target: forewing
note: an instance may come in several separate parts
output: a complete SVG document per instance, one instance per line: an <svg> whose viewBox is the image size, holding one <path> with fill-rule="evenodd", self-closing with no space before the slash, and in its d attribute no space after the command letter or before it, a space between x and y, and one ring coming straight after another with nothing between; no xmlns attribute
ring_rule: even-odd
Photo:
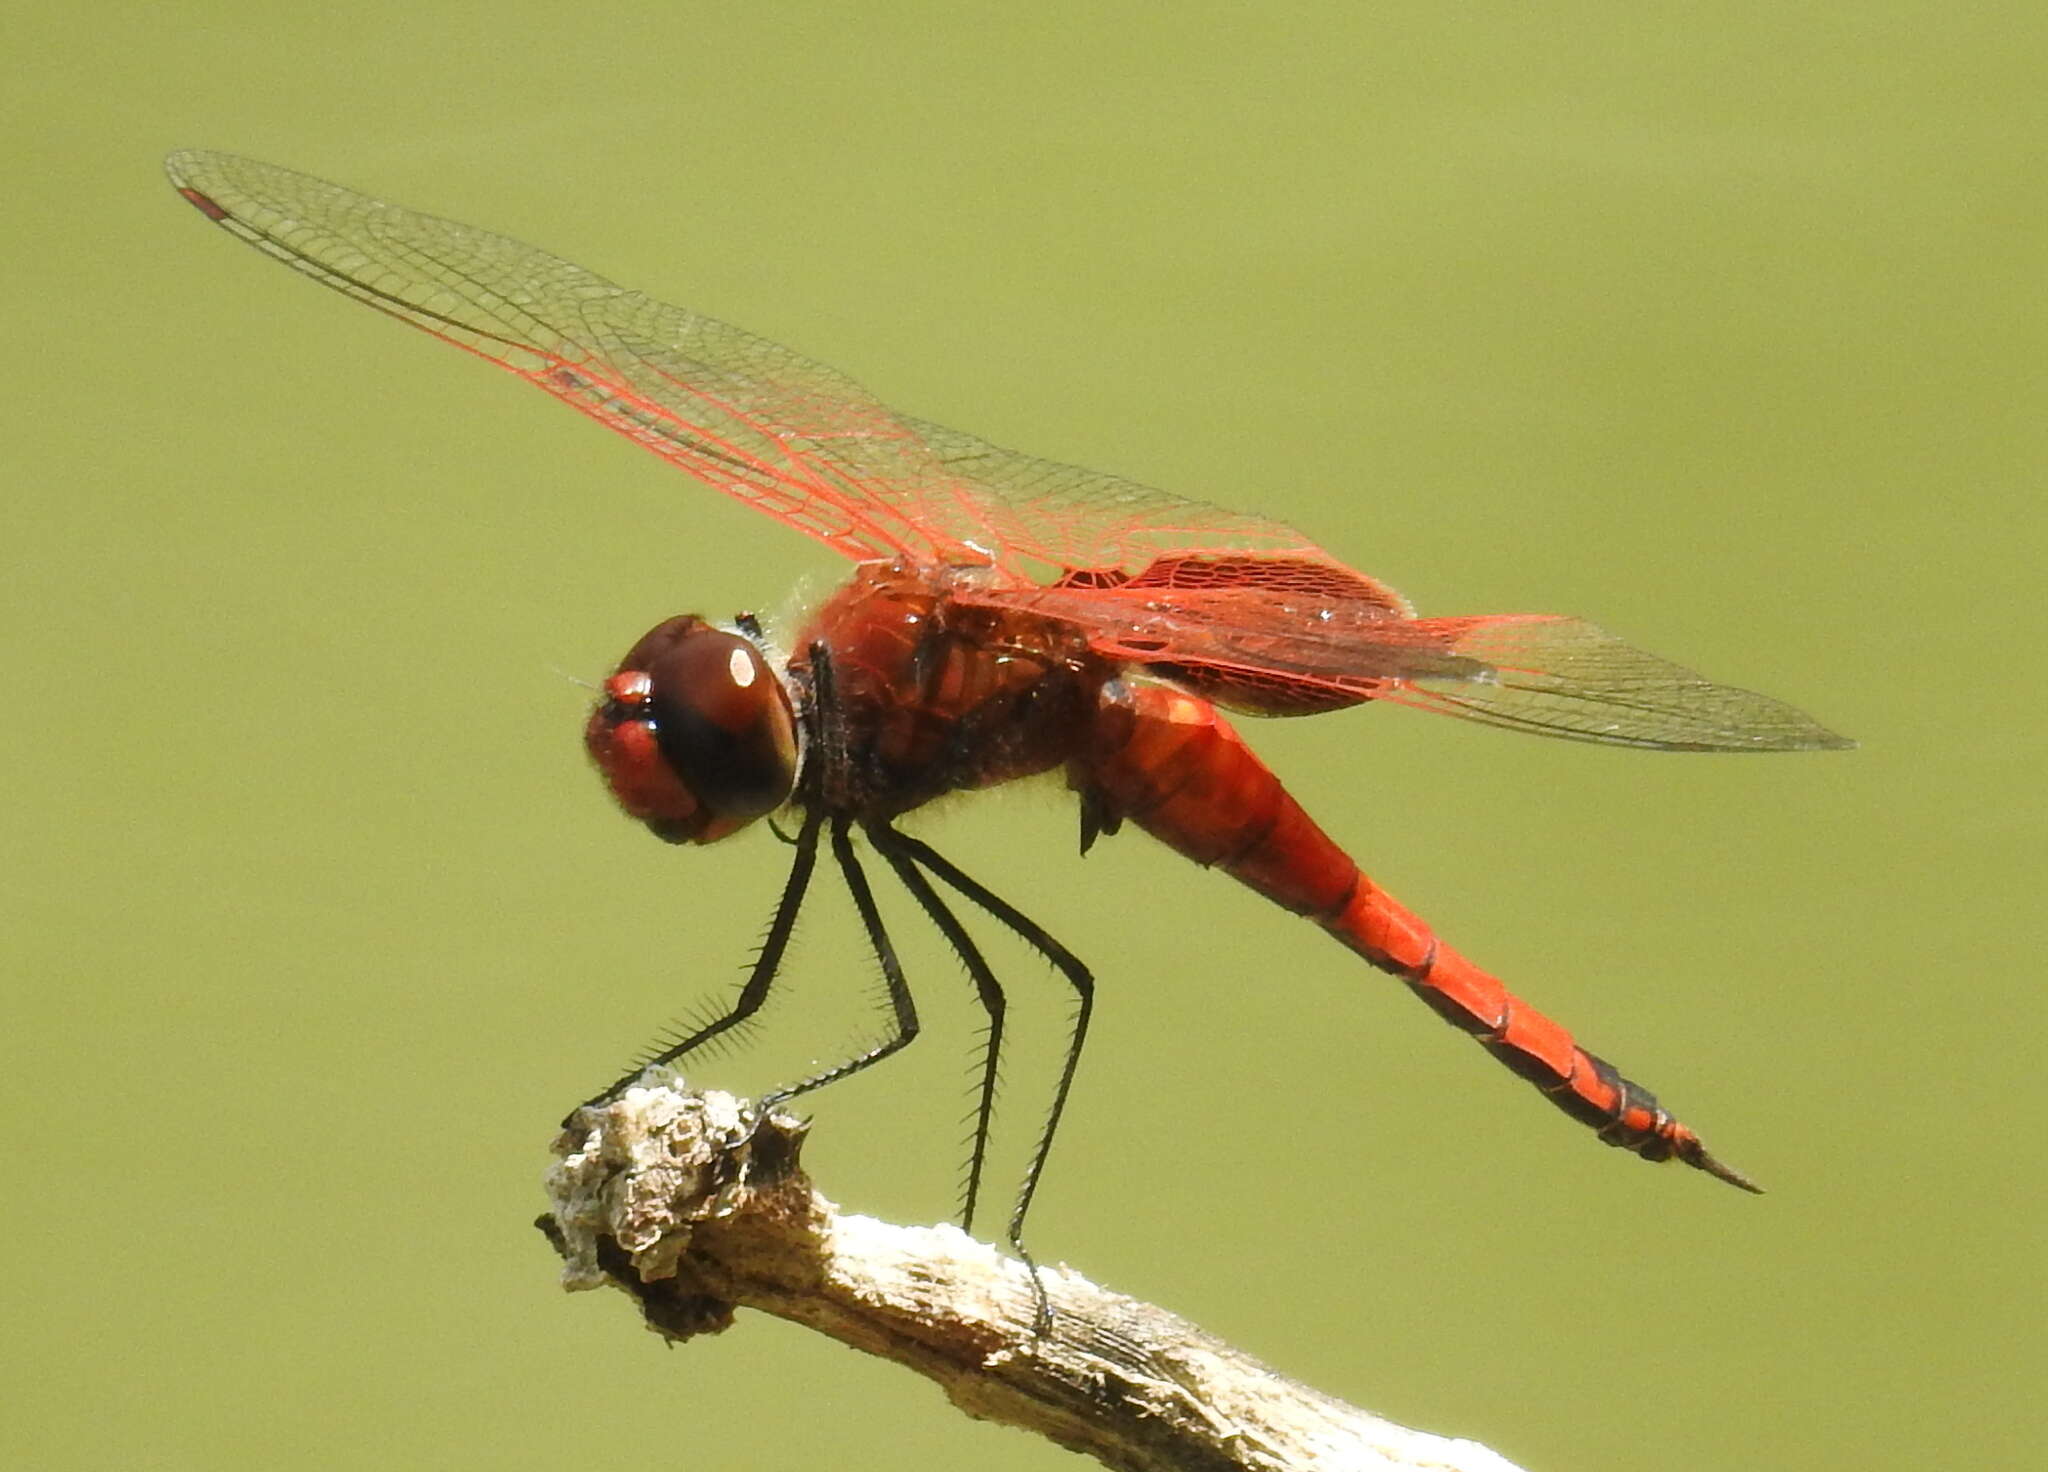
<svg viewBox="0 0 2048 1472"><path fill-rule="evenodd" d="M304 174L219 152L182 151L166 160L172 182L208 219L316 280L508 369L719 489L857 559L905 557L918 564L994 564L1014 583L1053 582L1081 570L1136 572L1161 554L1197 549L1234 549L1307 558L1326 556L1292 528L1108 475L1008 451L968 434L897 414L846 375L728 323L633 292L539 249L487 231L407 209Z"/></svg>
<svg viewBox="0 0 2048 1472"><path fill-rule="evenodd" d="M185 150L166 160L171 181L208 219L316 280L506 368L722 490L857 559L904 556L920 561L974 560L946 531L960 518L927 519L919 513L944 475L914 430L853 381L821 364L716 319L653 300L531 246L477 228L415 212L310 176L227 154Z"/></svg>

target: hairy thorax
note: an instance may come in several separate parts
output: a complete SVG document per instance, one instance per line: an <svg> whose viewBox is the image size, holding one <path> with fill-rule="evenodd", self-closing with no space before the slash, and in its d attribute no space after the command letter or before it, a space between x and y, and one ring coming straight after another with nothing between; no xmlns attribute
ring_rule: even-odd
<svg viewBox="0 0 2048 1472"><path fill-rule="evenodd" d="M1068 622L990 607L973 599L972 571L936 579L889 564L866 564L809 622L799 639L790 671L808 696L810 745L799 801L870 819L890 818L951 791L984 787L1050 770L1069 760L1085 744L1099 689L1115 670L1089 653L1084 639ZM820 669L812 651L824 649L827 668Z"/></svg>

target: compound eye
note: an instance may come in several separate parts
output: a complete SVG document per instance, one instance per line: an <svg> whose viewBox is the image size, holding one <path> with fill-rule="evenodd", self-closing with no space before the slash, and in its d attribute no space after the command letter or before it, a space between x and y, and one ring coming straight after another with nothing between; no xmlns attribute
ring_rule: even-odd
<svg viewBox="0 0 2048 1472"><path fill-rule="evenodd" d="M665 621L640 640L606 684L606 699L592 715L585 741L623 806L671 841L711 842L780 807L793 790L797 761L795 726L787 695L771 667L752 643L691 615Z"/></svg>

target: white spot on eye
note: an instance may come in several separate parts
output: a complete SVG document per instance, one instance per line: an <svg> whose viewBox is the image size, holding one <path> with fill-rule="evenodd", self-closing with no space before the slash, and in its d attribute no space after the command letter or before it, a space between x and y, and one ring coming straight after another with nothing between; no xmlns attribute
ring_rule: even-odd
<svg viewBox="0 0 2048 1472"><path fill-rule="evenodd" d="M746 649L736 648L730 652L728 664L730 677L734 685L743 689L751 686L757 676L753 660Z"/></svg>

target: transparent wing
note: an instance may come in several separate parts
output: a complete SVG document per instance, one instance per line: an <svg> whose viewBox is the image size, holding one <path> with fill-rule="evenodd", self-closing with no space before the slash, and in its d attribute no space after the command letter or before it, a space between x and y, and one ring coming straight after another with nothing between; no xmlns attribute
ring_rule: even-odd
<svg viewBox="0 0 2048 1472"><path fill-rule="evenodd" d="M902 421L919 435L943 474L943 483L960 487L997 548L1000 562L1024 581L1050 583L1085 572L1133 575L1174 554L1249 552L1300 566L1315 562L1349 573L1336 560L1294 528L1282 522L1232 511L1118 476L1007 450L965 432L907 417Z"/></svg>
<svg viewBox="0 0 2048 1472"><path fill-rule="evenodd" d="M1231 547L1321 555L1292 529L1117 478L1005 451L975 437L898 415L844 374L724 322L629 291L560 258L500 235L410 210L307 175L227 154L184 150L166 160L173 185L212 221L317 281L504 367L721 490L856 559L901 556L922 564L993 563L1018 580L1051 580L1082 567L1136 569L1162 551L1188 547Z"/></svg>
<svg viewBox="0 0 2048 1472"><path fill-rule="evenodd" d="M1423 669L1383 699L1515 730L1609 744L1693 751L1774 751L1847 748L1855 745L1789 704L1746 689L1713 683L1687 668L1634 647L1586 621L1544 614L1415 620L1427 637L1442 637L1457 656L1484 667L1478 674L1439 675Z"/></svg>
<svg viewBox="0 0 2048 1472"><path fill-rule="evenodd" d="M166 172L183 195L217 224L316 280L508 369L718 488L858 559L904 555L927 560L944 556L942 537L914 522L915 498L903 491L928 479L932 459L913 432L872 396L833 370L718 320L658 302L516 240L399 207L310 176L227 154L187 151L170 155Z"/></svg>
<svg viewBox="0 0 2048 1472"><path fill-rule="evenodd" d="M1369 700L1382 700L1529 733L1614 745L1689 751L1771 751L1838 748L1854 745L1782 701L1716 682L1633 646L1582 620L1545 614L1412 619L1371 580L1344 590L1323 571L1254 557L1206 564L1226 571L1205 583L1188 577L1194 563L1173 566L1166 579L1138 578L1114 585L989 591L982 600L1074 623L1097 653L1180 681L1233 708L1268 715L1312 713Z"/></svg>

